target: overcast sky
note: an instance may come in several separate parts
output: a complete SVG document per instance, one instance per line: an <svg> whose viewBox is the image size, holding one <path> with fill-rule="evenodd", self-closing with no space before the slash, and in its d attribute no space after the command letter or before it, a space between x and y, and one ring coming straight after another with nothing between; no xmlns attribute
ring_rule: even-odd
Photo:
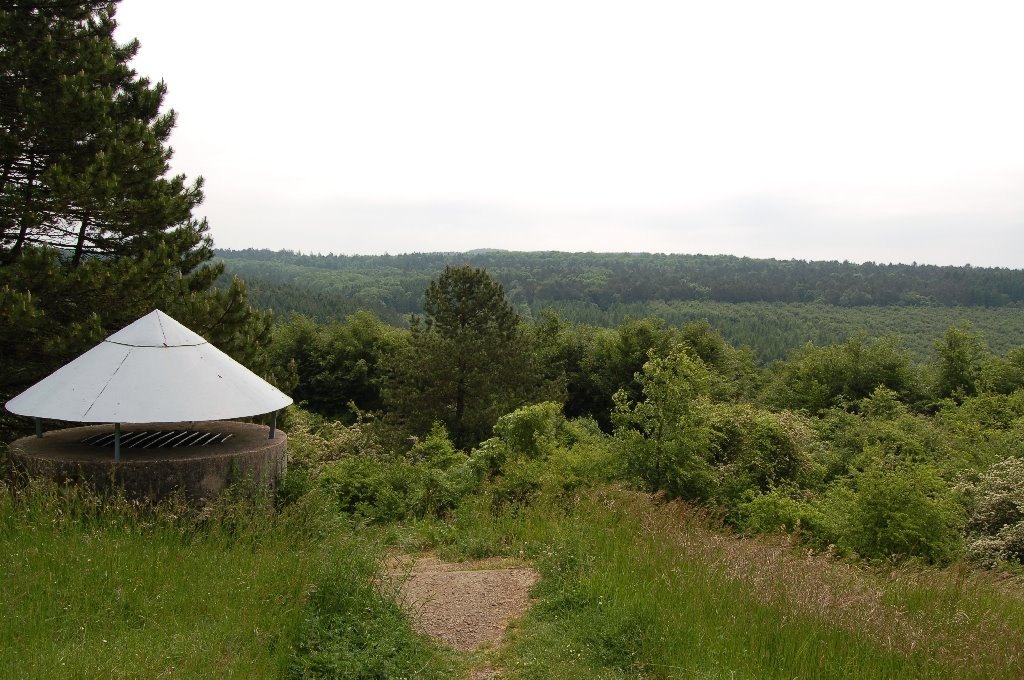
<svg viewBox="0 0 1024 680"><path fill-rule="evenodd" d="M178 112L173 171L206 178L205 214L217 245L342 253L390 253L484 248L732 254L761 257L1024 267L1024 2L723 1L677 2L375 0L295 3L216 0L123 0L118 8L119 38L141 40L137 71L170 87L166 104Z"/></svg>

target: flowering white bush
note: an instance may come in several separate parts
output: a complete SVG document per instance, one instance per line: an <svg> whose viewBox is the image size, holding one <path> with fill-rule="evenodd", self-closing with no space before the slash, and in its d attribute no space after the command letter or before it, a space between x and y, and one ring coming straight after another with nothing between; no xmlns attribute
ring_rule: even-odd
<svg viewBox="0 0 1024 680"><path fill-rule="evenodd" d="M968 551L978 559L990 563L1002 560L1024 562L1024 458L1009 458L992 466L980 479L974 488L975 504L968 528L972 539L968 544Z"/></svg>

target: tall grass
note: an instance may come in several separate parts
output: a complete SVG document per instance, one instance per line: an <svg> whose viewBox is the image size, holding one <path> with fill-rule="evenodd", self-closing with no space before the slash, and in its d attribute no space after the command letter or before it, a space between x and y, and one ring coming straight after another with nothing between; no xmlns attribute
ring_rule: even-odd
<svg viewBox="0 0 1024 680"><path fill-rule="evenodd" d="M740 540L712 531L698 518L683 516L679 506L655 504L639 495L612 490L579 499L568 507L545 501L494 515L483 501L466 504L457 513L453 529L438 535L449 551L478 556L492 553L519 554L536 558L544 578L536 590L537 604L514 631L499 660L510 678L772 678L858 677L873 678L1020 678L1024 673L1020 653L1024 621L1020 616L1020 588L1012 606L997 607L985 598L989 584L968 579L957 595L975 615L988 610L994 621L956 626L936 615L944 606L925 604L949 585L936 571L926 571L934 580L911 579L912 570L897 570L903 581L879 572L855 568L818 555L805 558L781 542ZM977 639L977 634L1002 631L1001 640ZM916 597L917 611L907 604Z"/></svg>
<svg viewBox="0 0 1024 680"><path fill-rule="evenodd" d="M137 677L242 678L301 677L403 677L420 670L420 677L448 677L453 662L413 634L394 601L373 588L378 549L314 493L281 510L269 500L229 496L200 512L171 504L153 508L137 506L121 498L100 498L80 489L35 484L17 491L0 487L0 567L5 581L0 595L0 677L37 678L76 677L133 678Z"/></svg>

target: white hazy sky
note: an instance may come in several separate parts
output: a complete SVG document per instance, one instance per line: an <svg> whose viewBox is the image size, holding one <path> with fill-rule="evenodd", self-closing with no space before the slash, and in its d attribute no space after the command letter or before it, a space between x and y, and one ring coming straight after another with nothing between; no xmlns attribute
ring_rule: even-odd
<svg viewBox="0 0 1024 680"><path fill-rule="evenodd" d="M134 68L170 87L166 103L180 116L172 138L174 171L206 178L206 199L198 214L208 216L216 245L343 253L372 253L506 248L520 250L635 251L748 255L761 257L1024 267L1024 4L1018 0L803 2L780 0L674 2L379 0L297 3L214 0L122 0L117 14L121 41L137 36L143 45Z"/></svg>

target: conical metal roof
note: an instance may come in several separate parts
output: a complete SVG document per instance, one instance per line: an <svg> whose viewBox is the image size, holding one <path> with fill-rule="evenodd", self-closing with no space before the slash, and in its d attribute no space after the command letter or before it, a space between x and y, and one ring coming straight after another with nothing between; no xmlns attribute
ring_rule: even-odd
<svg viewBox="0 0 1024 680"><path fill-rule="evenodd" d="M217 420L251 416L275 411L292 403L292 399L213 346L200 336L159 310L155 310L114 334L98 345L7 402L6 409L19 415L78 422L148 423Z"/></svg>

